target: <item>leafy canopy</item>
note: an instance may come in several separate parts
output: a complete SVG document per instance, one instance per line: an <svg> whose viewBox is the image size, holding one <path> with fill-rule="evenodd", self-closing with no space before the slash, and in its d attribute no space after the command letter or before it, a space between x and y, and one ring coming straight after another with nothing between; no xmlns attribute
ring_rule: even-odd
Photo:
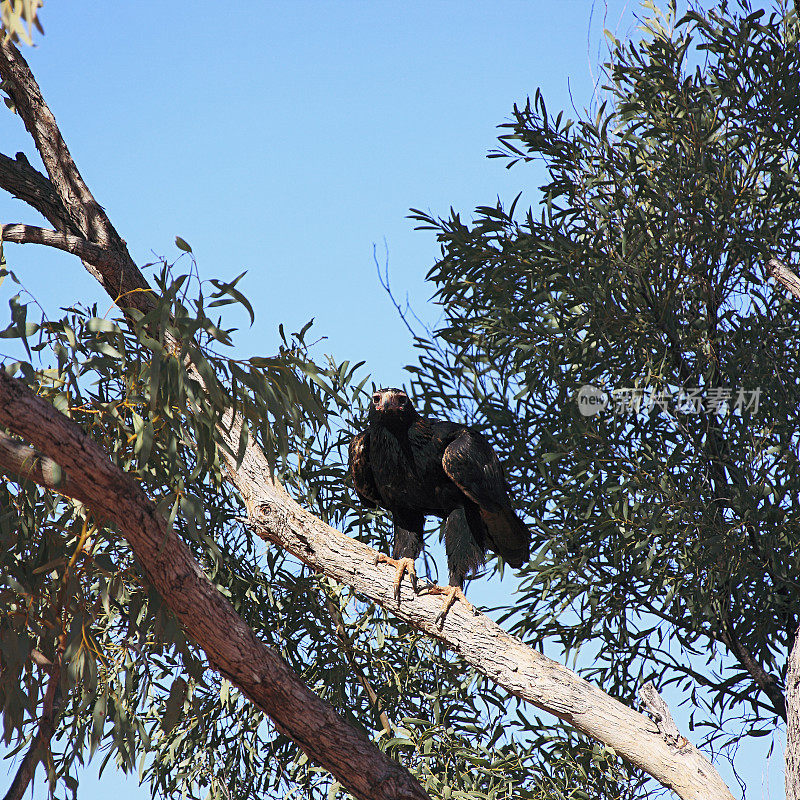
<svg viewBox="0 0 800 800"><path fill-rule="evenodd" d="M800 187L798 153L800 130L800 55L797 12L783 3L766 13L744 1L679 15L673 2L663 14L646 2L641 41L612 41L603 94L596 112L574 120L549 112L540 93L516 108L492 155L512 166L541 164L546 174L539 210L521 211L518 203L480 207L471 221L414 212L421 227L436 232L443 255L429 273L446 320L435 336L420 336L420 363L411 367L416 394L427 398L430 411L453 414L453 406L500 438L515 490L532 516L538 554L506 616L520 637L584 655L584 674L618 697L634 701L636 688L647 678L674 688L717 744L771 732L780 718L785 657L797 627L800 524L798 305L766 279L764 265L772 255L796 265L800 254ZM596 415L582 416L575 395L586 384L605 390L615 403ZM619 407L627 389L645 398L639 413ZM687 409L672 402L682 391L704 402Z"/></svg>

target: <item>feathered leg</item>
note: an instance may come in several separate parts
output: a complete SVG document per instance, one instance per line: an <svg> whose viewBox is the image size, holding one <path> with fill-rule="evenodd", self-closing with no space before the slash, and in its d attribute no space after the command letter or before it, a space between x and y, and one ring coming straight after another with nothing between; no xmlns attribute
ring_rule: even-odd
<svg viewBox="0 0 800 800"><path fill-rule="evenodd" d="M463 584L466 577L483 563L485 556L485 530L477 506L470 504L462 508L455 509L448 517L445 523L445 547L448 559L450 585L446 587L434 586L429 589L427 593L444 595L442 608L434 623L441 622L457 599L463 602L472 613L477 613L474 607L466 598L463 591Z"/></svg>
<svg viewBox="0 0 800 800"><path fill-rule="evenodd" d="M421 551L424 526L424 516L410 512L402 513L395 512L393 516L394 532L393 559L379 553L375 560L375 564L383 562L393 565L397 569L394 584L394 594L398 604L400 600L400 586L404 575L407 571L411 579L413 592L417 593L417 578L414 561Z"/></svg>

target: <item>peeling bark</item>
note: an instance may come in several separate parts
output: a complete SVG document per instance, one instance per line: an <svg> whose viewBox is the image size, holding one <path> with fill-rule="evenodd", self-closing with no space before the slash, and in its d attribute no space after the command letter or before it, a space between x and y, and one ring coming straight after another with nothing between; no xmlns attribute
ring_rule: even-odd
<svg viewBox="0 0 800 800"><path fill-rule="evenodd" d="M800 278L790 269L784 264L776 258L772 258L767 263L766 267L767 273L788 290L796 299L800 299Z"/></svg>

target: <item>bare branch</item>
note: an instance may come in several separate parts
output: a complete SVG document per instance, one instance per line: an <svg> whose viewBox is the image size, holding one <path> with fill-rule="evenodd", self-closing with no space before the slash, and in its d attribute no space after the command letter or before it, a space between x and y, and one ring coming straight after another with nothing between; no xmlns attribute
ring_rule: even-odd
<svg viewBox="0 0 800 800"><path fill-rule="evenodd" d="M407 770L389 758L338 715L332 706L312 692L274 650L260 641L201 570L187 546L171 530L138 484L110 461L104 451L72 421L36 395L22 383L0 370L0 423L27 440L60 465L97 516L114 524L124 535L153 586L193 640L205 650L210 665L226 677L273 720L277 730L294 740L307 754L335 776L354 796L363 800L422 800L428 796ZM27 476L34 481L39 475L33 470Z"/></svg>
<svg viewBox="0 0 800 800"><path fill-rule="evenodd" d="M92 243L81 237L39 227L22 224L7 224L0 226L0 240L17 244L39 244L55 248L70 253L99 268L104 267L121 266L121 259L116 252Z"/></svg>
<svg viewBox="0 0 800 800"><path fill-rule="evenodd" d="M96 277L114 301L125 298L124 307L133 307L145 312L152 307L152 298L148 295L149 286L130 256L125 243L114 228L105 212L90 192L78 170L61 135L54 117L46 103L25 59L9 39L0 37L0 76L3 80L4 89L12 99L19 114L32 137L50 178L51 184L69 219L78 231L69 231L61 227L55 219L49 219L61 233L78 233L93 243L118 255L118 264L105 263L98 265L84 261L91 274ZM30 170L35 171L28 167L27 176L33 179Z"/></svg>
<svg viewBox="0 0 800 800"><path fill-rule="evenodd" d="M0 187L32 207L60 231L77 234L81 231L69 215L48 178L30 165L22 153L18 153L15 160L0 153Z"/></svg>
<svg viewBox="0 0 800 800"><path fill-rule="evenodd" d="M800 278L788 267L776 258L772 258L767 262L766 267L768 274L785 287L796 299L800 299Z"/></svg>
<svg viewBox="0 0 800 800"><path fill-rule="evenodd" d="M785 752L785 788L786 800L800 800L800 715L798 711L800 707L800 628L795 633L789 651L786 669L786 698L787 706L790 711L788 716L786 729L787 741Z"/></svg>
<svg viewBox="0 0 800 800"><path fill-rule="evenodd" d="M60 133L52 113L46 103L27 63L11 40L4 36L0 43L0 71L4 82L3 89L8 93L33 140L54 188L64 207L81 232L95 243L109 247L119 247L121 240L111 226L105 213L96 201L83 180Z"/></svg>
<svg viewBox="0 0 800 800"><path fill-rule="evenodd" d="M37 766L43 755L48 749L56 727L62 703L62 695L60 687L62 658L65 647L65 638L62 634L59 639L54 661L49 663L50 676L45 694L37 733L18 768L11 784L3 800L21 800L32 780ZM46 658L40 653L42 659Z"/></svg>
<svg viewBox="0 0 800 800"><path fill-rule="evenodd" d="M29 480L48 489L84 502L86 498L79 485L72 481L56 462L10 436L0 431L0 471L22 483Z"/></svg>

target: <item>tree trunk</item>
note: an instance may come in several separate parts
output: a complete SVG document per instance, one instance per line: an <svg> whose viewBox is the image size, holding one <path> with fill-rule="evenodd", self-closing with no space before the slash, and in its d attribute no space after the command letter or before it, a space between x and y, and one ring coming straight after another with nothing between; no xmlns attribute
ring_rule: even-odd
<svg viewBox="0 0 800 800"><path fill-rule="evenodd" d="M785 693L787 712L787 741L785 755L785 790L786 800L800 800L800 629L797 630L789 654L787 664Z"/></svg>

